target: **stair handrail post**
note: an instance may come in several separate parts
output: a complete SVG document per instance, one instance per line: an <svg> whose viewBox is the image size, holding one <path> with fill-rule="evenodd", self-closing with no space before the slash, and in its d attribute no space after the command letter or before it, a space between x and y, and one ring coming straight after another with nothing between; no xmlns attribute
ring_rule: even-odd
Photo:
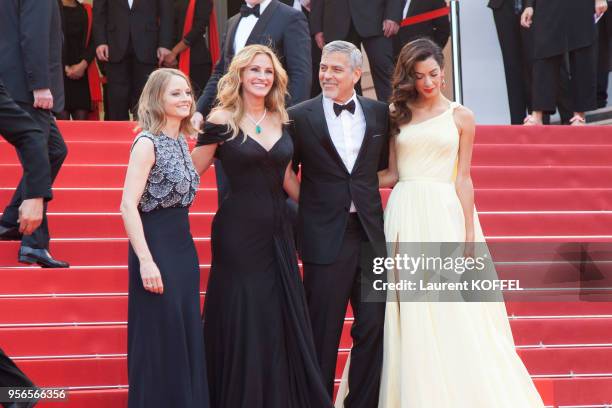
<svg viewBox="0 0 612 408"><path fill-rule="evenodd" d="M452 48L451 50L452 62L453 86L453 95L456 102L463 104L463 90L462 81L461 58L460 24L460 7L459 0L451 0L450 5L451 42Z"/></svg>

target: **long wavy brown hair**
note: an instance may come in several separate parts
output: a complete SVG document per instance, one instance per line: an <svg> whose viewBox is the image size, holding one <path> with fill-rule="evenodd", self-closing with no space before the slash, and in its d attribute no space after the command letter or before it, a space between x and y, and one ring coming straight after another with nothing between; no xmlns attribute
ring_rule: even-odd
<svg viewBox="0 0 612 408"><path fill-rule="evenodd" d="M242 90L241 79L243 71L248 67L256 56L262 54L266 55L271 59L274 71L274 79L272 87L270 91L265 98L265 106L269 112L278 113L282 124L286 124L290 121L285 106L285 99L288 94L288 76L280 61L272 49L263 45L251 45L244 48L234 56L226 74L221 78L218 84L218 103L211 113L217 110L226 110L232 113L228 123L232 132L231 140L239 134L239 125L245 114L245 108L242 96Z"/></svg>
<svg viewBox="0 0 612 408"><path fill-rule="evenodd" d="M416 63L424 61L430 58L434 58L442 70L444 67L444 58L442 50L436 43L428 39L417 39L405 45L400 52L395 68L392 79L392 87L393 89L390 101L393 107L390 114L392 135L399 134L399 128L403 125L409 123L412 119L412 113L409 104L417 100L418 94L415 83L416 81L414 69Z"/></svg>

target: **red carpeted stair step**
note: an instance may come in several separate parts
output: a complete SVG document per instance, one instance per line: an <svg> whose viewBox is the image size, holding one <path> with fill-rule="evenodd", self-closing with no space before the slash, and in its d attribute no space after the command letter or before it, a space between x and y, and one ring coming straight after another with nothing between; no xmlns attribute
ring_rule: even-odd
<svg viewBox="0 0 612 408"><path fill-rule="evenodd" d="M128 243L127 238L115 239L109 239L91 238L93 239L69 240L58 240L52 239L50 245L50 250L54 257L62 260L66 260L73 266L123 266L127 265L128 250ZM17 255L19 246L19 242L12 242L0 241L0 265L5 267L8 266L24 266L17 262ZM195 242L199 255L199 260L200 264L210 264L210 239L196 238ZM94 233L96 229L92 229L92 235L99 235ZM193 217L192 220L192 231L194 231L193 226ZM52 234L57 230L52 228Z"/></svg>
<svg viewBox="0 0 612 408"><path fill-rule="evenodd" d="M543 263L539 262L511 264L499 263L496 266L497 276L501 279L513 280L518 279L522 288L596 288L609 287L612 283L612 262L595 261L581 264L579 263L558 261L558 262Z"/></svg>
<svg viewBox="0 0 612 408"><path fill-rule="evenodd" d="M41 402L35 407L40 408L108 408L127 407L127 396L128 392L127 388L119 389L113 388L111 389L98 389L76 390L70 390L68 400L66 401L57 401Z"/></svg>
<svg viewBox="0 0 612 408"><path fill-rule="evenodd" d="M478 125L476 133L476 144L497 144L501 143L512 144L538 143L547 144L561 143L566 144L612 144L607 127L592 126L577 128L573 128L569 132L566 126L549 126L530 128L519 126L496 126ZM66 142L79 141L134 141L136 122L106 122L100 123L85 121L58 121L58 125Z"/></svg>
<svg viewBox="0 0 612 408"><path fill-rule="evenodd" d="M610 165L610 157L612 157L612 144L600 145L524 144L475 144L472 163L476 165L507 165L511 166L522 165L593 165L605 166Z"/></svg>
<svg viewBox="0 0 612 408"><path fill-rule="evenodd" d="M50 296L42 297L0 298L0 313L2 317L1 325L30 324L67 323L92 322L127 322L127 296L94 296L54 297Z"/></svg>
<svg viewBox="0 0 612 408"><path fill-rule="evenodd" d="M582 212L570 213L536 213L483 213L479 215L485 236L579 236L586 233L595 236L602 236L611 235L612 229L612 212L606 213L602 212L586 213ZM118 238L126 236L120 213L54 213L48 213L49 227L53 238ZM194 236L199 237L209 236L213 213L192 213L190 215L191 230Z"/></svg>
<svg viewBox="0 0 612 408"><path fill-rule="evenodd" d="M587 231L589 235L610 236L612 231L612 213L597 212L593 213L556 213L552 214L544 213L512 213L498 214L486 213L479 216L485 236L579 236Z"/></svg>
<svg viewBox="0 0 612 408"><path fill-rule="evenodd" d="M96 122L86 121L63 121L58 121L58 126L65 141L70 144L75 141L117 141L132 142L138 132L135 128L137 127L137 122L113 121Z"/></svg>
<svg viewBox="0 0 612 408"><path fill-rule="evenodd" d="M51 234L54 238L121 238L126 236L121 215L118 212L114 213L48 213L49 227ZM191 213L189 218L192 232L197 237L210 236L210 227L214 213Z"/></svg>
<svg viewBox="0 0 612 408"><path fill-rule="evenodd" d="M610 363L612 360L612 346L606 347L578 347L556 348L545 348L523 349L518 350L519 355L532 375L569 374L567 373L580 374L610 374Z"/></svg>
<svg viewBox="0 0 612 408"><path fill-rule="evenodd" d="M612 376L603 376L605 377L570 378L556 379L552 380L554 391L554 399L556 406L571 408L588 408L592 407L603 408L607 408L612 405Z"/></svg>
<svg viewBox="0 0 612 408"><path fill-rule="evenodd" d="M475 144L558 144L599 145L612 144L608 128L604 126L592 126L568 129L566 126L544 126L531 128L520 126L495 126L477 125Z"/></svg>
<svg viewBox="0 0 612 408"><path fill-rule="evenodd" d="M32 379L35 384L47 387L62 386L69 384L71 386L118 385L122 385L127 384L127 359L123 356L117 357L64 358L42 359L19 359L15 361L21 369Z"/></svg>
<svg viewBox="0 0 612 408"><path fill-rule="evenodd" d="M527 317L532 316L600 316L604 315L610 317L612 316L612 302L591 302L587 301L559 302L552 301L550 302L506 302L506 309L509 316Z"/></svg>
<svg viewBox="0 0 612 408"><path fill-rule="evenodd" d="M127 349L127 324L119 325L75 326L0 328L0 337L6 339L3 348L6 353L14 357L33 356L54 356L61 350L61 355L72 355L125 354ZM44 337L45 341L39 341Z"/></svg>
<svg viewBox="0 0 612 408"><path fill-rule="evenodd" d="M475 188L523 188L612 188L612 166L523 166L507 165L505 166L473 166L471 172L474 182ZM62 168L54 185L57 188L122 188L126 170L126 164L112 165L74 165L66 164ZM7 188L14 189L22 174L21 166L14 160L13 164L0 163L0 188ZM213 166L202 175L201 188L212 188L216 186Z"/></svg>
<svg viewBox="0 0 612 408"><path fill-rule="evenodd" d="M604 210L612 208L612 188L606 189L477 189L475 191L476 208L480 211L559 211ZM49 208L54 212L117 212L121 200L122 190L118 187L111 189L77 189L55 188L53 200ZM190 211L201 212L215 212L217 208L217 196L216 189L208 188L200 189ZM0 203L7 203L12 197L14 190L10 188L0 188ZM385 205L391 190L383 189L381 193Z"/></svg>
<svg viewBox="0 0 612 408"><path fill-rule="evenodd" d="M36 383L48 386L60 386L64 384L71 384L75 386L87 386L103 384L116 385L127 383L127 360L125 356L99 357L92 356L80 358L24 359L18 359L17 363ZM520 350L519 354L524 361L531 375L556 375L571 374L565 369L569 364L575 374L608 374L606 370L612 348L603 348L569 348ZM349 352L340 350L336 370L336 378L340 378ZM542 369L552 370L545 373L539 371ZM589 354L598 359L590 359Z"/></svg>
<svg viewBox="0 0 612 408"><path fill-rule="evenodd" d="M0 296L12 296L26 294L80 294L93 293L94 288L96 293L128 293L128 272L126 267L73 267L66 269L49 269L33 267L29 268L0 268ZM205 291L210 271L210 266L201 266L201 292ZM96 287L91 287L94 282Z"/></svg>
<svg viewBox="0 0 612 408"><path fill-rule="evenodd" d="M92 164L86 165L82 164L76 165L65 164L62 168L54 184L54 188L89 188L97 190L101 188L113 188L122 189L128 164L108 165ZM22 170L20 164L0 164L0 173L2 176L0 179L0 187L14 189L22 174ZM214 167L212 167L203 174L200 188L216 186Z"/></svg>
<svg viewBox="0 0 612 408"><path fill-rule="evenodd" d="M485 166L477 165L470 168L475 188L520 188L524 189L543 188L612 188L612 166L608 165L600 166L576 166L564 165L552 166L548 165L532 166L521 166L514 164L507 165Z"/></svg>
<svg viewBox="0 0 612 408"><path fill-rule="evenodd" d="M558 188L556 189L475 189L475 204L478 211L599 211L610 210L612 206L612 189L580 189Z"/></svg>
<svg viewBox="0 0 612 408"><path fill-rule="evenodd" d="M0 327L12 325L54 324L93 323L97 322L114 323L125 323L127 319L127 295L99 295L95 294L84 296L62 296L20 297L0 298L0 313L2 317ZM205 296L201 295L201 304Z"/></svg>
<svg viewBox="0 0 612 408"><path fill-rule="evenodd" d="M123 324L93 325L79 325L42 327L38 326L22 327L0 327L0 338L4 339L4 350L12 356L45 356L54 355L60 349L63 355L119 354L126 352L127 338L127 326ZM510 321L515 343L518 347L549 346L591 344L605 344L612 345L612 317L603 318L529 319L517 319ZM340 349L349 349L353 343L349 333L353 320L347 319L344 324L340 345ZM45 338L44 343L38 340Z"/></svg>
<svg viewBox="0 0 612 408"><path fill-rule="evenodd" d="M53 191L54 197L50 207L53 212L117 212L121 203L122 191L120 188L101 190L102 189L75 189L55 188ZM217 194L216 189L207 188L207 189L202 188L198 192L190 210L197 212L215 212L217 208ZM5 189L0 189L0 203L7 203L12 197L14 190L10 187Z"/></svg>
<svg viewBox="0 0 612 408"><path fill-rule="evenodd" d="M612 144L592 145L550 144L476 144L474 148L473 165L480 165L610 165L610 157L612 157ZM124 164L128 162L131 143L120 141L72 141L69 146L69 153L65 164ZM0 143L0 156L13 157L12 163L17 163L13 147L6 143Z"/></svg>

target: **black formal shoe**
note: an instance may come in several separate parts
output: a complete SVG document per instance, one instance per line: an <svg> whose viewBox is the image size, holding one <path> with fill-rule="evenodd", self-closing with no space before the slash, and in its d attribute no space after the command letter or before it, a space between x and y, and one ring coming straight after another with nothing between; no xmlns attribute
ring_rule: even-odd
<svg viewBox="0 0 612 408"><path fill-rule="evenodd" d="M54 259L46 249L38 249L25 246L21 246L19 250L19 254L18 259L20 263L31 264L35 263L39 265L44 268L68 268L69 266L68 262L61 261Z"/></svg>
<svg viewBox="0 0 612 408"><path fill-rule="evenodd" d="M0 241L19 241L22 239L22 235L19 231L18 227L8 227L1 224L0 225Z"/></svg>

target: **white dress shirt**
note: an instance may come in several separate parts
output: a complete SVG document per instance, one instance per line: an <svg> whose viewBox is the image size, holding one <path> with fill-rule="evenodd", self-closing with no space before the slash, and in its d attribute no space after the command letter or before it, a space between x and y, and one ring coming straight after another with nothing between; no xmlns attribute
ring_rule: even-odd
<svg viewBox="0 0 612 408"><path fill-rule="evenodd" d="M327 124L331 139L336 149L348 171L352 172L365 135L366 125L365 117L361 106L354 93L351 99L347 100L343 105L348 104L352 99L355 103L355 110L354 115L344 109L339 116L336 116L333 107L334 101L323 96L323 106ZM350 212L356 212L355 204L351 201Z"/></svg>
<svg viewBox="0 0 612 408"><path fill-rule="evenodd" d="M132 9L133 3L134 0L128 0L128 4L130 9Z"/></svg>
<svg viewBox="0 0 612 408"><path fill-rule="evenodd" d="M404 20L407 16L408 12L411 2L411 0L406 0L406 3L403 10L403 14L402 15Z"/></svg>
<svg viewBox="0 0 612 408"><path fill-rule="evenodd" d="M293 7L294 8L299 11L303 11L304 9L308 11L310 11L310 6L311 0L294 0Z"/></svg>
<svg viewBox="0 0 612 408"><path fill-rule="evenodd" d="M252 31L257 23L259 19L253 15L249 15L248 17L243 17L241 18L236 31L234 43L234 52L235 54L242 50L245 46ZM264 0L260 5L260 16L272 1L270 0ZM248 7L253 7L246 3Z"/></svg>

